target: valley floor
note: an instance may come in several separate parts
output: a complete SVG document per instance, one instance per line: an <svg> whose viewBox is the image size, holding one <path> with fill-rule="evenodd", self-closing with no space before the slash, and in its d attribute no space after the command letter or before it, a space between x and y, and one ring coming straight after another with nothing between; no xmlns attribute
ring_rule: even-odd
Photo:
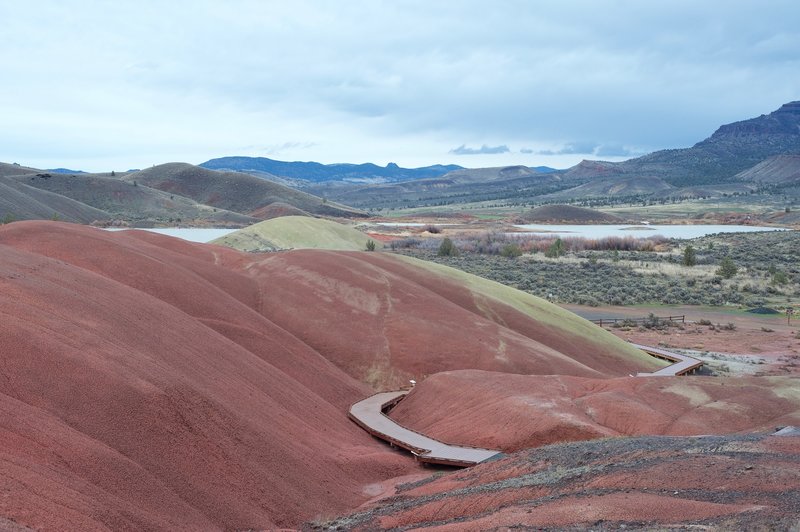
<svg viewBox="0 0 800 532"><path fill-rule="evenodd" d="M719 374L786 375L800 375L800 319L792 319L788 324L786 314L761 315L729 308L682 305L675 306L593 307L566 304L561 306L587 319L628 318L634 319L646 317L650 314L657 316L685 316L685 323L664 324L657 327L614 325L604 325L605 329L628 341L650 345L657 345L684 350L688 354L704 360L711 370Z"/></svg>

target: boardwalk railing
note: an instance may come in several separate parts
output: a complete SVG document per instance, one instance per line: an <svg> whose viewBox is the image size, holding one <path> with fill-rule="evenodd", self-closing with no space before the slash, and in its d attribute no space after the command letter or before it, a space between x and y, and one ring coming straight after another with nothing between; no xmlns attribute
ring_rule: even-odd
<svg viewBox="0 0 800 532"><path fill-rule="evenodd" d="M664 321L685 323L685 315L680 315L678 316L664 316L666 317L653 316L642 318L605 318L588 320L602 327L604 324L608 324L612 325L618 323L625 323L623 322L638 324L653 322Z"/></svg>

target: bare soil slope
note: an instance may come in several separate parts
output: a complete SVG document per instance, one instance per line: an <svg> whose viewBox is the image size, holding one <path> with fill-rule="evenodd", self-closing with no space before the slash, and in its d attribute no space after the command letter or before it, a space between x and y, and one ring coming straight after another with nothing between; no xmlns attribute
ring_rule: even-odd
<svg viewBox="0 0 800 532"><path fill-rule="evenodd" d="M793 530L797 528L800 505L800 437L755 434L718 437L640 437L565 444L524 451L459 472L399 486L397 496L380 501L350 516L326 522L326 530L420 529L440 531L469 531L531 529L540 530L617 530L625 528L656 530ZM308 524L307 529L319 529Z"/></svg>
<svg viewBox="0 0 800 532"><path fill-rule="evenodd" d="M0 162L0 176L6 177L9 176L15 176L29 174L34 174L39 173L42 171L33 168L22 166L15 164L4 163Z"/></svg>
<svg viewBox="0 0 800 532"><path fill-rule="evenodd" d="M286 203L313 214L348 217L353 216L365 216L363 212L346 206L324 201L320 198L279 184L244 173L215 171L183 163L168 163L126 175L123 179L129 182L134 181L161 190L188 197L203 204L249 215L275 202Z"/></svg>
<svg viewBox="0 0 800 532"><path fill-rule="evenodd" d="M616 376L659 368L662 364L590 323L539 298L450 268L396 255L381 253L298 250L253 258L259 262L248 270L256 279L266 297L261 302L262 313L318 350L351 375L379 389L394 388L436 372L464 368L527 374L558 374L588 376Z"/></svg>
<svg viewBox="0 0 800 532"><path fill-rule="evenodd" d="M7 217L17 220L48 219L56 218L67 221L82 223L91 223L92 221L109 219L109 215L103 211L61 195L36 188L10 177L0 177L0 219ZM31 174L30 179L36 179L35 174Z"/></svg>
<svg viewBox="0 0 800 532"><path fill-rule="evenodd" d="M590 379L566 376L511 375L473 371L457 371L434 375L421 383L392 411L392 418L406 426L447 442L512 451L559 442L624 436L721 434L772 429L776 426L800 425L800 379L787 377L749 377L727 378L701 377L666 378L662 377L626 377L611 379Z"/></svg>
<svg viewBox="0 0 800 532"><path fill-rule="evenodd" d="M0 487L0 516L34 529L235 529L289 526L323 513L341 512L366 500L365 486L415 470L409 460L388 450L346 419L344 408L369 392L293 335L257 313L260 300L268 297L250 277L234 270L244 262L239 254L223 248L191 244L144 232L109 233L91 228L53 222L19 222L0 227L0 304L3 371L0 380Z"/></svg>
<svg viewBox="0 0 800 532"><path fill-rule="evenodd" d="M795 184L800 183L800 155L794 154L784 154L768 158L755 166L736 175L735 178L740 180L761 183L784 184Z"/></svg>
<svg viewBox="0 0 800 532"><path fill-rule="evenodd" d="M134 222L143 221L165 223L179 218L183 223L198 222L245 225L257 222L256 218L218 208L200 204L191 199L152 188L137 183L127 182L109 175L41 173L37 175L20 177L16 179L33 187L61 195L103 211L112 217Z"/></svg>

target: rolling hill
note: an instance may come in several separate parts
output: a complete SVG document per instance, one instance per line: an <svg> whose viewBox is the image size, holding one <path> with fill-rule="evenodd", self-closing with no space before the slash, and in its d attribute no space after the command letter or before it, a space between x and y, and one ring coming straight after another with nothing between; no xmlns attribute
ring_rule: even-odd
<svg viewBox="0 0 800 532"><path fill-rule="evenodd" d="M365 501L364 486L415 470L415 465L391 452L348 421L343 412L349 403L368 394L368 388L347 376L309 346L259 313L260 291L245 271L214 265L217 259L241 260L235 252L216 247L197 247L166 237L133 231L110 233L93 228L49 222L18 222L0 227L0 311L5 317L0 339L3 350L3 377L0 381L0 453L0 484L6 496L0 499L0 516L34 529L264 529L291 526L324 512L339 511Z"/></svg>
<svg viewBox="0 0 800 532"><path fill-rule="evenodd" d="M245 225L256 222L257 218L200 204L191 199L138 184L127 182L107 174L94 174L84 173L76 174L40 173L33 176L29 175L13 178L20 182L33 187L66 197L103 211L106 217L120 219L133 223L167 223L173 220L178 220L182 223L197 223Z"/></svg>
<svg viewBox="0 0 800 532"><path fill-rule="evenodd" d="M658 367L654 360L572 314L530 296L448 269L382 253L305 250L254 256L214 245L194 244L143 231L108 232L74 224L35 221L0 226L0 311L5 316L0 338L3 349L3 377L0 381L0 454L1 516L16 526L59 529L225 529L290 527L318 516L345 512L369 500L379 482L420 471L413 461L376 441L346 418L347 405L370 394L370 386L395 386L411 377L466 367L499 371L606 375Z"/></svg>
<svg viewBox="0 0 800 532"><path fill-rule="evenodd" d="M18 164L0 163L0 177L15 176L21 175L41 173L43 171L37 169L21 166Z"/></svg>
<svg viewBox="0 0 800 532"><path fill-rule="evenodd" d="M437 372L465 368L528 374L562 374L586 376L625 375L641 366L656 367L660 364L590 323L545 301L520 291L447 267L407 257L385 253L298 250L258 256L258 268L249 270L270 297L263 300L261 310L264 315L319 351L352 376L378 389L392 389Z"/></svg>
<svg viewBox="0 0 800 532"><path fill-rule="evenodd" d="M657 193L662 194L667 194L676 189L658 177L642 177L622 176L614 178L607 178L592 180L576 187L543 196L539 199L548 201L581 198L618 197L645 196Z"/></svg>
<svg viewBox="0 0 800 532"><path fill-rule="evenodd" d="M777 184L795 184L800 185L800 154L784 154L771 157L752 167L736 175L735 178L742 181L746 181L754 183Z"/></svg>
<svg viewBox="0 0 800 532"><path fill-rule="evenodd" d="M320 249L357 251L366 249L367 242L372 239L366 234L350 226L332 221L304 216L281 216L252 225L217 239L211 243L222 245L242 251L258 252L294 249ZM374 241L377 250L383 247L381 243Z"/></svg>
<svg viewBox="0 0 800 532"><path fill-rule="evenodd" d="M317 183L302 188L308 192L328 197L364 208L387 206L430 204L471 201L481 198L508 197L515 197L523 195L536 195L573 186L568 184L563 184L559 172L554 172L550 169L538 170L522 166L510 166L475 169L459 169L438 177L380 184Z"/></svg>
<svg viewBox="0 0 800 532"><path fill-rule="evenodd" d="M725 434L748 431L771 431L777 426L800 425L800 394L797 389L798 379L787 377L695 377L683 380L652 378L589 379L569 376L540 376L504 375L475 371L459 371L437 374L420 383L406 399L392 411L392 417L406 426L444 441L474 445L509 452L556 443L623 436ZM462 414L456 418L450 414L460 406Z"/></svg>
<svg viewBox="0 0 800 532"><path fill-rule="evenodd" d="M619 223L623 223L624 219L614 215L591 209L566 205L544 205L533 209L517 217L520 222L527 223L575 223L579 224L596 223L606 223L610 224Z"/></svg>
<svg viewBox="0 0 800 532"><path fill-rule="evenodd" d="M374 530L376 515L410 524L428 520L431 498L405 497L410 513L395 514L394 499L382 498L383 510L361 506L398 488L443 493L464 478L478 486L501 479L534 478L556 450L524 451L453 476L429 475L410 458L377 441L346 418L347 407L378 389L395 388L413 378L420 383L394 414L409 424L471 445L489 439L509 450L536 442L650 432L684 434L707 427L723 432L796 420L798 395L792 379L636 379L628 374L656 369L663 364L577 316L528 294L443 266L386 253L307 250L252 255L216 245L195 244L144 231L111 232L63 222L22 221L0 226L0 301L3 372L0 381L0 527L13 529L270 529L296 527L362 509L352 523ZM687 490L731 480L722 464L731 463L714 439L712 465L686 469L697 473L680 485L671 467L673 447L652 440L618 439L587 443L578 454L565 451L563 465L580 468L599 460L597 469L580 469L586 477L606 486L652 487L648 482ZM773 446L753 448L754 472L736 476L758 504L758 516L781 517L765 494L766 477L782 489L796 482L796 450ZM466 515L477 520L498 503L495 490L487 486ZM503 490L503 507L528 509L529 491ZM446 521L451 511L464 512L462 493L443 495L440 518ZM649 456L637 477L621 482L615 477L637 464L634 457ZM582 497L599 495L578 485L560 485ZM647 517L637 496L625 508ZM696 496L681 508L710 508ZM696 443L682 441L679 456L688 461L687 447Z"/></svg>
<svg viewBox="0 0 800 532"><path fill-rule="evenodd" d="M248 174L236 172L220 172L183 163L168 163L125 175L122 179L130 183L141 184L170 193L187 197L203 204L247 215L276 202L286 203L310 213L321 215L349 217L366 215L355 209L324 200L318 197L263 179Z"/></svg>
<svg viewBox="0 0 800 532"><path fill-rule="evenodd" d="M108 220L111 216L105 212L67 197L33 187L12 177L0 176L0 220L11 220L56 219L80 223L90 223L96 220ZM35 174L27 174L35 178Z"/></svg>

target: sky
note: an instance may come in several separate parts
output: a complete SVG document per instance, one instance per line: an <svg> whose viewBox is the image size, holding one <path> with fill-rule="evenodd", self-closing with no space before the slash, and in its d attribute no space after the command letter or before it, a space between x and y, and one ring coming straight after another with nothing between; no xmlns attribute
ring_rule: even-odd
<svg viewBox="0 0 800 532"><path fill-rule="evenodd" d="M215 157L241 155L292 161L396 163L407 168L444 163L472 167L516 165L568 167L586 159L621 160L660 149L688 147L713 133L719 125L764 114L800 97L800 1L601 0L385 1L224 0L160 1L0 0L0 160L41 168L64 167L89 171L128 170L174 161L198 164Z"/></svg>

